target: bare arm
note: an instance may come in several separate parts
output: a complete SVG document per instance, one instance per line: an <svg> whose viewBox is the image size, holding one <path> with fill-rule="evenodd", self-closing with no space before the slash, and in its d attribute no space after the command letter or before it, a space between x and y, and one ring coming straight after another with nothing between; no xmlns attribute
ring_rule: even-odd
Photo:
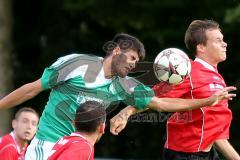
<svg viewBox="0 0 240 160"><path fill-rule="evenodd" d="M224 99L228 99L230 100L237 95L229 93L227 93L236 89L235 87L226 87L224 89L214 93L211 97L202 99L191 99L171 98L161 98L153 97L149 105L149 108L157 111L166 112L170 112L183 111L195 109L205 106L211 106L216 104L220 101ZM115 135L116 135L124 129L130 116L135 114L139 112L135 107L131 106L128 106L122 110L110 120L110 132Z"/></svg>
<svg viewBox="0 0 240 160"><path fill-rule="evenodd" d="M229 160L240 160L240 156L239 155L232 146L229 142L229 141L225 139L220 139L222 140L216 140L214 143L215 147L216 145L217 150L221 152L225 158L227 158Z"/></svg>
<svg viewBox="0 0 240 160"><path fill-rule="evenodd" d="M226 99L233 100L231 99L237 95L235 94L227 93L234 90L236 90L236 88L234 87L227 87L223 89L214 93L211 97L207 98L199 99L191 99L173 98L160 98L154 97L151 101L149 105L149 108L157 111L166 112L173 112L190 110L197 109L206 106L212 106L216 104L220 101L224 99Z"/></svg>
<svg viewBox="0 0 240 160"><path fill-rule="evenodd" d="M13 107L26 101L34 97L40 93L43 89L42 88L41 80L39 79L31 83L26 84L15 90L6 96L1 99L0 102L0 109L6 109L12 107Z"/></svg>
<svg viewBox="0 0 240 160"><path fill-rule="evenodd" d="M128 119L130 116L135 114L146 110L147 109L143 110L137 110L135 107L131 106L127 106L127 107L123 109L116 115L112 118L111 117L110 124L110 132L115 135L119 135L117 134L120 133L126 126Z"/></svg>

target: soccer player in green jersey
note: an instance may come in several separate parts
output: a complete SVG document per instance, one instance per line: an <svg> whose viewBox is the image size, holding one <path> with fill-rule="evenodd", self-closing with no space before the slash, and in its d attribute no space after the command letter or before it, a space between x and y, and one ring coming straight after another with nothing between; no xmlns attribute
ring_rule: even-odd
<svg viewBox="0 0 240 160"><path fill-rule="evenodd" d="M122 101L127 105L135 106L139 111L148 107L160 111L179 111L198 108L202 106L209 106L214 104L223 99L230 99L236 95L227 93L235 88L233 87L228 87L216 93L210 97L205 99L193 100L166 98L156 98L152 90L135 79L127 76L130 71L135 68L136 62L143 60L145 56L145 52L143 44L136 38L127 34L122 33L116 35L112 41L108 42L103 46L106 53L106 57L97 57L93 55L81 54L71 54L60 58L49 67L46 68L41 78L31 83L26 84L12 92L0 100L0 109L12 107L24 102L34 97L44 90L51 89L50 96L40 119L38 130L27 151L25 160L46 160L48 155L56 141L62 136L69 135L75 131L72 122L76 110L79 104L92 100L102 103L106 108L111 105ZM132 107L126 107L131 111Z"/></svg>

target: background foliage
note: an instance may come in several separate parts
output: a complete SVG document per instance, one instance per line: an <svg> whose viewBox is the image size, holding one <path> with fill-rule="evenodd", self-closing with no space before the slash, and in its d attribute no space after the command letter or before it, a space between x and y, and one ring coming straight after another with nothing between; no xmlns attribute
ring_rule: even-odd
<svg viewBox="0 0 240 160"><path fill-rule="evenodd" d="M240 3L236 0L202 0L198 2L189 0L122 0L120 1L114 0L18 0L13 0L13 15L14 19L13 28L13 59L15 88L32 81L40 77L44 68L53 62L59 57L74 52L78 52L93 53L102 56L104 56L101 46L106 41L110 40L116 33L125 32L135 35L144 42L147 53L147 61L153 61L158 52L169 47L175 47L183 49L187 52L183 40L185 31L192 20L197 19L212 19L218 21L221 25L225 37L225 41L228 42L228 60L219 65L219 69L225 78L228 85L236 84L240 78L240 73L237 68L240 63L240 56L239 52L240 46L238 40L240 36L239 28L240 22ZM165 128L165 122L148 122L142 123L130 122L125 130L118 136L114 136L110 134L108 128L104 137L96 146L96 157L109 157L147 159L160 159L164 142ZM239 134L239 97L230 103L234 116L231 131L231 143L240 153ZM19 107L26 105L26 104L34 106L41 113L47 100L48 92L44 92L34 99L27 102ZM113 115L118 111L114 111L109 115L109 119Z"/></svg>

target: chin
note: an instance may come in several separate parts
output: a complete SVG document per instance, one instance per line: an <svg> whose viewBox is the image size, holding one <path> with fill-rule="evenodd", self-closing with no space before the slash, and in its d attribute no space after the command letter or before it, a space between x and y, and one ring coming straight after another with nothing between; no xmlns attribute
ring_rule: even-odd
<svg viewBox="0 0 240 160"><path fill-rule="evenodd" d="M28 136L24 138L27 142L28 141L32 140L33 137L30 137Z"/></svg>
<svg viewBox="0 0 240 160"><path fill-rule="evenodd" d="M126 74L119 74L119 77L124 78L128 75Z"/></svg>
<svg viewBox="0 0 240 160"><path fill-rule="evenodd" d="M118 76L122 78L125 78L127 76L128 72L118 72Z"/></svg>
<svg viewBox="0 0 240 160"><path fill-rule="evenodd" d="M221 60L221 62L225 61L226 59L226 57L223 57Z"/></svg>

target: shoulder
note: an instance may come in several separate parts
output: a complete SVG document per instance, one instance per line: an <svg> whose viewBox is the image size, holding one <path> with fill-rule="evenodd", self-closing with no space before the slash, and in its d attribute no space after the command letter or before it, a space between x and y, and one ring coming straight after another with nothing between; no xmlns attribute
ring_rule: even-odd
<svg viewBox="0 0 240 160"><path fill-rule="evenodd" d="M191 73L189 74L194 75L195 75L200 76L198 74L200 73L198 72L202 72L204 70L204 66L200 63L196 61L191 61Z"/></svg>
<svg viewBox="0 0 240 160"><path fill-rule="evenodd" d="M71 156L74 160L75 158L78 159L89 159L94 156L94 149L92 145L91 146L88 142L81 140L77 140L79 141L74 141L70 142L72 143L70 147L68 147L67 151L64 153L67 155L71 155Z"/></svg>
<svg viewBox="0 0 240 160"><path fill-rule="evenodd" d="M12 136L8 134L8 135L3 136L0 140L0 157L8 159L11 157L13 157L17 155L18 154L16 146L14 141L12 137L10 137Z"/></svg>
<svg viewBox="0 0 240 160"><path fill-rule="evenodd" d="M191 66L193 70L195 67L202 67L204 66L200 63L196 61L191 60Z"/></svg>
<svg viewBox="0 0 240 160"><path fill-rule="evenodd" d="M13 139L11 135L9 134L6 135L0 138L0 150L2 147L1 148L2 144L4 146L8 144L15 144Z"/></svg>
<svg viewBox="0 0 240 160"><path fill-rule="evenodd" d="M58 67L67 63L68 65L70 61L71 64L72 63L78 61L92 62L96 62L101 61L102 57L99 57L95 55L91 54L85 54L71 53L73 54L69 54L61 57L57 59L58 60L51 65L53 67Z"/></svg>
<svg viewBox="0 0 240 160"><path fill-rule="evenodd" d="M73 136L69 135L71 136L66 136L62 138L57 142L60 144L66 144L66 143L70 144L71 148L75 148L82 149L80 148L91 149L93 147L87 140L81 137L77 136Z"/></svg>

